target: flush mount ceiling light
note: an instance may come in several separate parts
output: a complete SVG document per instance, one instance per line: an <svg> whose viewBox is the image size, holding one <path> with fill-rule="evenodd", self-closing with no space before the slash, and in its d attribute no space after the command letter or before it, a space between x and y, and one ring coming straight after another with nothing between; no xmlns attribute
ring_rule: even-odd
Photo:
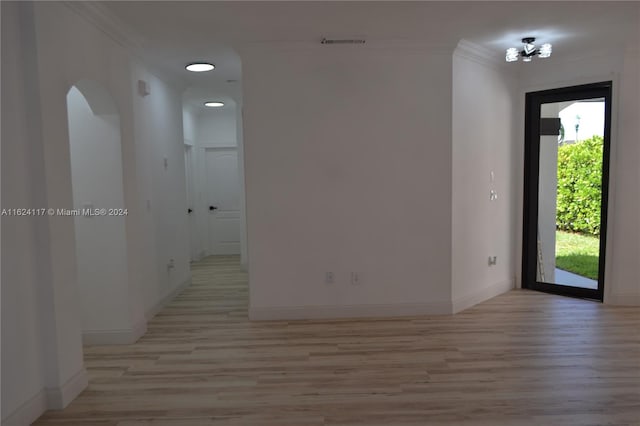
<svg viewBox="0 0 640 426"><path fill-rule="evenodd" d="M215 101L208 101L210 102L206 102L203 104L207 107L214 108L224 107L224 103L223 102Z"/></svg>
<svg viewBox="0 0 640 426"><path fill-rule="evenodd" d="M216 67L212 64L208 63L192 63L185 66L185 69L192 72L204 72L213 70Z"/></svg>
<svg viewBox="0 0 640 426"><path fill-rule="evenodd" d="M508 62L514 62L518 60L518 57L522 57L523 62L531 62L532 58L537 55L541 58L547 58L551 56L552 50L552 45L548 43L543 44L538 48L534 43L536 38L532 37L526 37L522 39L523 47L521 51L516 48L510 48L506 50L505 60Z"/></svg>

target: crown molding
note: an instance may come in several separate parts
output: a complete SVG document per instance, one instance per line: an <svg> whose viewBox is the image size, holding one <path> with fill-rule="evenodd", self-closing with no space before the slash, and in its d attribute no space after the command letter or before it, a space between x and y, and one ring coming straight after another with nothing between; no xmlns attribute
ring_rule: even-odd
<svg viewBox="0 0 640 426"><path fill-rule="evenodd" d="M496 53L484 47L464 39L461 39L454 51L454 56L464 58L501 72L507 71L505 64L500 56L496 55Z"/></svg>
<svg viewBox="0 0 640 426"><path fill-rule="evenodd" d="M92 1L63 1L62 3L108 36L117 43L132 52L139 52L144 41L142 37L134 31L103 5L98 2Z"/></svg>
<svg viewBox="0 0 640 426"><path fill-rule="evenodd" d="M186 84L183 79L173 77L170 75L153 66L146 60L143 47L145 39L103 5L95 1L63 1L62 3L77 14L88 23L99 30L123 48L130 54L131 62L140 66L146 71L158 78L171 87L181 93L186 89Z"/></svg>

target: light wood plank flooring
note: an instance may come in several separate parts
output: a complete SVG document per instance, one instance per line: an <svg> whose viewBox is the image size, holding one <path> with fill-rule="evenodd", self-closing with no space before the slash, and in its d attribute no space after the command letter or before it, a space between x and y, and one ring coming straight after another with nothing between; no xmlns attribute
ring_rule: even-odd
<svg viewBox="0 0 640 426"><path fill-rule="evenodd" d="M640 425L640 311L522 290L511 291L457 315L387 319L280 322L249 322L247 318L247 276L240 270L238 257L211 257L193 265L193 283L150 322L148 333L135 345L86 348L85 360L90 376L90 385L66 410L46 413L35 425L104 426L204 426L213 425L276 426L357 425L375 426L460 425Z"/></svg>

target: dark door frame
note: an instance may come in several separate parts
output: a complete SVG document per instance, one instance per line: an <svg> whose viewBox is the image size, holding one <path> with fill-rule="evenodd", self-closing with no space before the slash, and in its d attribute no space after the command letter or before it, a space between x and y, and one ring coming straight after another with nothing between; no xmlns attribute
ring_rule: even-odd
<svg viewBox="0 0 640 426"><path fill-rule="evenodd" d="M611 119L612 97L612 81L606 81L597 83L526 93L525 106L524 206L523 213L523 247L522 270L522 287L530 289L569 296L603 301L604 289L608 199L610 154ZM599 267L598 289L589 289L564 285L539 282L536 275L537 259L538 197L539 173L540 120L541 104L595 98L605 98L605 114L603 160Z"/></svg>

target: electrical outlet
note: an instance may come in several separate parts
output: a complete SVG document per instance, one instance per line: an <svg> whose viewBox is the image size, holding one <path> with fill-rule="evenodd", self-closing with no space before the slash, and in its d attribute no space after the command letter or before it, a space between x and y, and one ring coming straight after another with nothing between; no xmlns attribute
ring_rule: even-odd
<svg viewBox="0 0 640 426"><path fill-rule="evenodd" d="M491 266L496 265L497 263L497 256L489 256L488 261L488 265Z"/></svg>
<svg viewBox="0 0 640 426"><path fill-rule="evenodd" d="M356 272L351 272L351 284L353 285L357 285L361 284L361 277L360 273Z"/></svg>
<svg viewBox="0 0 640 426"><path fill-rule="evenodd" d="M326 272L325 275L325 283L328 284L333 284L334 282L334 273L332 272Z"/></svg>

